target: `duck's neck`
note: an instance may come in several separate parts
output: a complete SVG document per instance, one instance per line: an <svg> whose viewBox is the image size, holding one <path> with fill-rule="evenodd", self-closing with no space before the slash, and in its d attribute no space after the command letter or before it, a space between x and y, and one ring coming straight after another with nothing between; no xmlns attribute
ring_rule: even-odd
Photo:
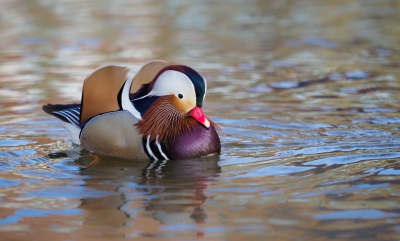
<svg viewBox="0 0 400 241"><path fill-rule="evenodd" d="M144 114L157 99L161 97L158 96L152 96L141 99L133 100L131 100L131 101L137 111L138 110L140 113L142 117Z"/></svg>

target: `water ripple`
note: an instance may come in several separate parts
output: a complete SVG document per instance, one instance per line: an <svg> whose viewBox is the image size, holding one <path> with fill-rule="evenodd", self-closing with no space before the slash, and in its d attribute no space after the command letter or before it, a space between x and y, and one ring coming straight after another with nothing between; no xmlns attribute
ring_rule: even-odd
<svg viewBox="0 0 400 241"><path fill-rule="evenodd" d="M381 153L361 154L352 155L344 156L337 156L324 158L312 161L306 162L305 161L304 165L326 165L330 166L336 164L343 165L367 160L386 159L390 159L399 158L400 156L400 152L379 152Z"/></svg>
<svg viewBox="0 0 400 241"><path fill-rule="evenodd" d="M311 167L291 166L268 166L270 167L259 168L255 170L251 170L251 171L245 174L240 174L235 176L235 178L255 178L267 176L285 176L291 174L307 171L315 168L316 167Z"/></svg>
<svg viewBox="0 0 400 241"><path fill-rule="evenodd" d="M313 216L317 219L369 219L383 219L399 217L400 215L396 213L392 213L384 212L378 210L368 209L365 209L361 210L354 210L338 211L326 213L316 214Z"/></svg>

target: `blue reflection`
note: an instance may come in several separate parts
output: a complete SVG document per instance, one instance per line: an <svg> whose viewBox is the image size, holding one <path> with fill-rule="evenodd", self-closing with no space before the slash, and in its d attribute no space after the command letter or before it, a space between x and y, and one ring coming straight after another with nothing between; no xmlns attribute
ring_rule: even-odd
<svg viewBox="0 0 400 241"><path fill-rule="evenodd" d="M54 179L66 179L77 178L81 179L86 178L88 177L67 173L68 172L59 172L40 170L24 170L20 172L20 173L25 175L37 177L42 177Z"/></svg>
<svg viewBox="0 0 400 241"><path fill-rule="evenodd" d="M387 153L379 153L365 154L357 155L341 156L337 156L325 158L304 163L307 165L328 165L341 164L341 165L359 162L360 161L379 159L391 159L400 157L400 152L391 152Z"/></svg>
<svg viewBox="0 0 400 241"><path fill-rule="evenodd" d="M386 169L379 172L379 175L400 175L400 170L392 169L394 168L388 168L390 169Z"/></svg>
<svg viewBox="0 0 400 241"><path fill-rule="evenodd" d="M70 216L82 214L84 211L80 209L74 209L54 210L50 210L32 209L24 209L20 210L17 210L13 213L16 215L22 217L42 217L46 216L55 215Z"/></svg>
<svg viewBox="0 0 400 241"><path fill-rule="evenodd" d="M235 176L238 178L247 178L269 176L285 176L285 175L297 173L306 171L316 168L314 167L294 166L267 166L269 167L260 168L248 173Z"/></svg>
<svg viewBox="0 0 400 241"><path fill-rule="evenodd" d="M48 42L48 39L47 38L39 37L24 37L26 38L21 38L19 39L19 43L23 45L30 45L39 44L43 44Z"/></svg>
<svg viewBox="0 0 400 241"><path fill-rule="evenodd" d="M14 186L18 186L20 183L16 181L4 179L0 178L0 188L10 187Z"/></svg>
<svg viewBox="0 0 400 241"><path fill-rule="evenodd" d="M358 71L351 71L346 73L346 77L352 79L365 79L369 77L369 74L364 72Z"/></svg>
<svg viewBox="0 0 400 241"><path fill-rule="evenodd" d="M370 209L367 209L363 210L354 210L338 211L327 213L313 215L317 219L378 219L391 218L398 217L399 215L395 213L388 213L377 210Z"/></svg>
<svg viewBox="0 0 400 241"><path fill-rule="evenodd" d="M33 144L37 143L36 141L28 140L18 140L6 139L4 140L0 140L0 147L6 146L10 147L11 146L24 146L29 144Z"/></svg>
<svg viewBox="0 0 400 241"><path fill-rule="evenodd" d="M337 48L338 46L338 42L328 41L322 38L316 37L308 37L303 39L303 41L307 44L312 45L316 45L321 47L330 48Z"/></svg>
<svg viewBox="0 0 400 241"><path fill-rule="evenodd" d="M177 224L173 225L170 225L162 227L161 230L182 230L193 229L197 229L198 227L197 225L191 224Z"/></svg>
<svg viewBox="0 0 400 241"><path fill-rule="evenodd" d="M9 216L7 217L6 217L2 219L0 219L0 225L8 225L12 224L17 223L23 219L22 217L16 216Z"/></svg>
<svg viewBox="0 0 400 241"><path fill-rule="evenodd" d="M82 186L64 186L60 187L51 187L43 190L35 191L28 193L22 195L25 196L36 196L47 197L68 198L97 198L109 196L118 194L119 193L115 192L100 190L93 189Z"/></svg>
<svg viewBox="0 0 400 241"><path fill-rule="evenodd" d="M392 55L392 51L391 50L383 49L377 49L375 50L377 54L377 55L382 56L390 56Z"/></svg>

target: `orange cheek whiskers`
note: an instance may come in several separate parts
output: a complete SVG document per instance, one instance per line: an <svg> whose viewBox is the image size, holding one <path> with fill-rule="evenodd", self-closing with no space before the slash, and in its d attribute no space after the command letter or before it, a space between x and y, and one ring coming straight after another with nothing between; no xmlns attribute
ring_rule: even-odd
<svg viewBox="0 0 400 241"><path fill-rule="evenodd" d="M155 101L142 117L144 119L137 123L136 126L141 134L145 137L150 136L150 140L154 140L157 136L160 141L168 140L172 140L181 135L191 130L197 123L194 119L186 116L186 113L182 113L173 103L173 96L164 96Z"/></svg>

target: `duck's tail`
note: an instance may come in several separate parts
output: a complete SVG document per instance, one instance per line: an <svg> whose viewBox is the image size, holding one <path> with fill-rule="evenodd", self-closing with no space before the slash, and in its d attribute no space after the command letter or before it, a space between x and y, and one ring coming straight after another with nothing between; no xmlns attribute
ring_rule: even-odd
<svg viewBox="0 0 400 241"><path fill-rule="evenodd" d="M48 105L43 105L42 109L47 113L56 117L61 120L64 126L66 127L70 134L72 138L73 143L80 145L80 141L79 137L81 129L80 124L80 117L81 105L79 104L54 104L56 105L50 104L46 104Z"/></svg>

